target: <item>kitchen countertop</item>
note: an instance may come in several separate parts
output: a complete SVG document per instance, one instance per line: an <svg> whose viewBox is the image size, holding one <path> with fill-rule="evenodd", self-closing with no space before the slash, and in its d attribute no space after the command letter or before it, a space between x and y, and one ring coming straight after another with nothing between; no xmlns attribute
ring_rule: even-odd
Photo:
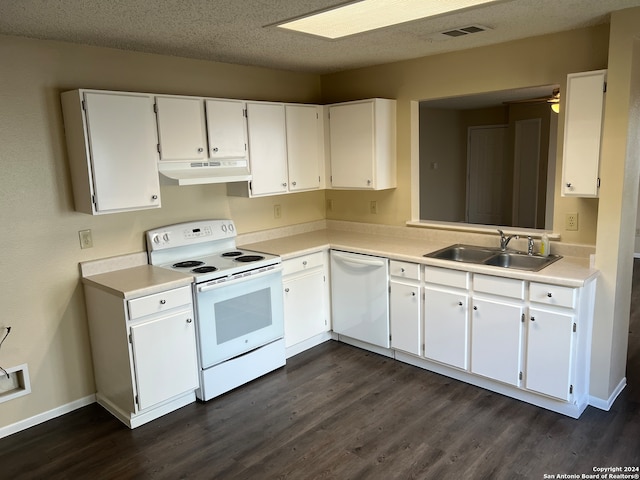
<svg viewBox="0 0 640 480"><path fill-rule="evenodd" d="M190 285L193 279L192 276L162 268L156 267L149 265L140 265L132 267L116 270L84 277L82 279L83 284L93 286L102 289L126 299L130 299L148 295L184 286Z"/></svg>
<svg viewBox="0 0 640 480"><path fill-rule="evenodd" d="M598 270L590 267L589 258L566 256L537 272L533 272L507 268L466 263L424 257L423 255L448 246L456 242L408 238L334 229L322 229L315 231L245 244L240 246L249 249L279 255L284 260L329 248L385 257L392 259L491 275L572 287L581 287L599 274Z"/></svg>

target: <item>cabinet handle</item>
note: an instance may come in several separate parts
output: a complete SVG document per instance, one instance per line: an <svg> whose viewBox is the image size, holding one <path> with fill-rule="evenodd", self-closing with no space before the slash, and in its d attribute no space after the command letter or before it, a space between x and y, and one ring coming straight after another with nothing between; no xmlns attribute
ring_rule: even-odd
<svg viewBox="0 0 640 480"><path fill-rule="evenodd" d="M369 185L369 187L372 183L372 181L371 180L367 180L367 185Z"/></svg>
<svg viewBox="0 0 640 480"><path fill-rule="evenodd" d="M152 195L152 200L157 200L158 198L158 196L156 195Z"/></svg>
<svg viewBox="0 0 640 480"><path fill-rule="evenodd" d="M479 309L477 308L479 307L475 306L474 305L473 310L477 310L476 311Z"/></svg>
<svg viewBox="0 0 640 480"><path fill-rule="evenodd" d="M292 183L293 186L296 186L297 183L294 181Z"/></svg>
<svg viewBox="0 0 640 480"><path fill-rule="evenodd" d="M212 150L215 154L217 152L219 151L218 147L213 147Z"/></svg>
<svg viewBox="0 0 640 480"><path fill-rule="evenodd" d="M284 292L285 290L285 293L287 293L289 292L289 288L285 288Z"/></svg>
<svg viewBox="0 0 640 480"><path fill-rule="evenodd" d="M198 154L199 153L202 153L203 152L203 148L201 147L197 149Z"/></svg>
<svg viewBox="0 0 640 480"><path fill-rule="evenodd" d="M186 321L188 323L192 323L192 319L191 318L187 318Z"/></svg>
<svg viewBox="0 0 640 480"><path fill-rule="evenodd" d="M463 306L463 302L459 301L458 304L459 306Z"/></svg>
<svg viewBox="0 0 640 480"><path fill-rule="evenodd" d="M286 181L285 183L284 181L282 184L283 187L286 187L287 185Z"/></svg>
<svg viewBox="0 0 640 480"><path fill-rule="evenodd" d="M551 298L552 297L552 293L550 292L548 292L547 295L547 297Z"/></svg>
<svg viewBox="0 0 640 480"><path fill-rule="evenodd" d="M401 273L405 273L405 268L401 268L400 271Z"/></svg>
<svg viewBox="0 0 640 480"><path fill-rule="evenodd" d="M568 182L570 183L566 183L566 187L569 188L573 187L572 186L572 183Z"/></svg>
<svg viewBox="0 0 640 480"><path fill-rule="evenodd" d="M307 265L307 261L306 260L302 262L302 265L305 266Z"/></svg>
<svg viewBox="0 0 640 480"><path fill-rule="evenodd" d="M535 317L532 316L531 319L532 322L535 321Z"/></svg>
<svg viewBox="0 0 640 480"><path fill-rule="evenodd" d="M411 296L415 297L416 296L416 292L411 292Z"/></svg>
<svg viewBox="0 0 640 480"><path fill-rule="evenodd" d="M166 304L166 300L165 299L161 299L160 302L161 306L162 305Z"/></svg>

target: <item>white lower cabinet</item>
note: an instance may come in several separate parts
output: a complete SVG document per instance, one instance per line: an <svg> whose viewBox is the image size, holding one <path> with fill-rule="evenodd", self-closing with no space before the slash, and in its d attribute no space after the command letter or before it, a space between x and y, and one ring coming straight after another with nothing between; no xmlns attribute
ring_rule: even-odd
<svg viewBox="0 0 640 480"><path fill-rule="evenodd" d="M420 281L420 266L416 264L391 260L390 265L390 314L391 348L420 356L422 348L422 299Z"/></svg>
<svg viewBox="0 0 640 480"><path fill-rule="evenodd" d="M121 294L85 284L85 291L98 403L131 428L136 427L194 401L195 390L198 386L198 372L194 318L190 286L175 288L129 300L123 299Z"/></svg>
<svg viewBox="0 0 640 480"><path fill-rule="evenodd" d="M513 385L519 385L519 378L521 370L521 346L524 305L511 304L493 300L474 298L471 314L471 329L472 333L471 352L471 371L476 374Z"/></svg>
<svg viewBox="0 0 640 480"><path fill-rule="evenodd" d="M285 343L287 350L287 356L294 355L310 347L329 339L330 322L328 304L329 289L327 279L327 252L317 252L284 261L283 289L284 301Z"/></svg>

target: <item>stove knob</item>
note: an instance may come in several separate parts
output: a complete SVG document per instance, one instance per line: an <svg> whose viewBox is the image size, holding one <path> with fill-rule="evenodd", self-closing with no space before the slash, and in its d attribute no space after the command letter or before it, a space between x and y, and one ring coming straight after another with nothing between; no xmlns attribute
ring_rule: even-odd
<svg viewBox="0 0 640 480"><path fill-rule="evenodd" d="M159 236L160 235L155 234L154 236L153 234L152 240L154 243L158 244L162 241L161 240Z"/></svg>
<svg viewBox="0 0 640 480"><path fill-rule="evenodd" d="M234 231L234 226L233 224L229 224L228 227L229 231L232 232Z"/></svg>
<svg viewBox="0 0 640 480"><path fill-rule="evenodd" d="M169 233L164 233L162 238L165 242L169 242L170 238Z"/></svg>
<svg viewBox="0 0 640 480"><path fill-rule="evenodd" d="M223 232L225 232L226 234L227 230L227 226L224 224L222 224L221 228Z"/></svg>

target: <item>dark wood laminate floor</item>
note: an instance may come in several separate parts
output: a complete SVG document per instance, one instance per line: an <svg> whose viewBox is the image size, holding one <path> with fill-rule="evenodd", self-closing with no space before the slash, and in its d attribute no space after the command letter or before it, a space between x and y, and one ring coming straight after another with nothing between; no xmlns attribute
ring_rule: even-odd
<svg viewBox="0 0 640 480"><path fill-rule="evenodd" d="M0 479L9 479L286 479L543 479L545 474L592 474L594 467L640 466L640 267L636 260L631 318L627 386L608 413L589 406L579 421L343 344L331 341L290 359L286 367L205 404L196 403L131 431L96 404L84 408L0 440Z"/></svg>

